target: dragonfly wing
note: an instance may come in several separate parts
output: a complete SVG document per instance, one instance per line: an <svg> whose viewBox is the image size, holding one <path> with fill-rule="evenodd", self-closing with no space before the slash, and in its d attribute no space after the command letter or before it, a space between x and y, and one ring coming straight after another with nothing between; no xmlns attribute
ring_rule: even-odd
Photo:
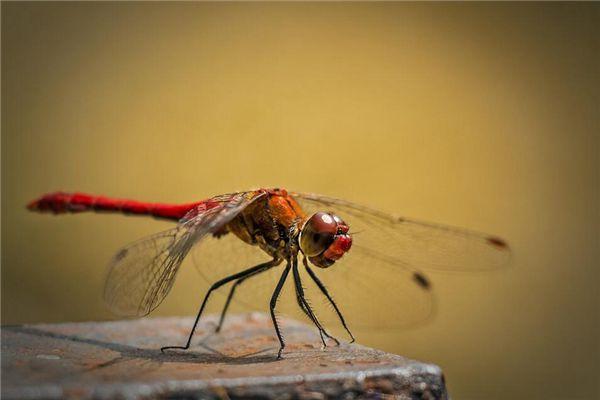
<svg viewBox="0 0 600 400"><path fill-rule="evenodd" d="M340 260L330 269L311 267L341 310L350 327L355 333L375 327L379 329L413 327L430 318L435 310L435 299L425 275L415 276L412 270L400 269L383 259L374 258L367 252L352 252ZM196 287L207 287L221 279L269 260L269 256L256 246L249 246L230 233L218 238L208 235L192 252L196 269L202 280ZM269 313L269 303L286 261L279 265L246 280L236 288L228 313L255 311ZM318 318L328 328L343 334L343 330L334 310L305 269L300 258L299 271L306 297ZM312 324L297 304L293 273L289 274L277 304L276 313ZM221 313L234 283L221 287L207 305L208 312Z"/></svg>
<svg viewBox="0 0 600 400"><path fill-rule="evenodd" d="M171 249L177 241L181 239L185 232L180 226L140 240L120 249L110 261L108 275L105 282L104 295L105 301L113 313L122 316L139 316L146 315L156 307L161 300L160 295L164 298L174 280L179 264L177 260L171 256ZM153 292L165 292L156 296L152 297Z"/></svg>
<svg viewBox="0 0 600 400"><path fill-rule="evenodd" d="M122 316L140 316L147 315L161 303L172 287L180 265L192 247L202 240L207 234L215 232L228 223L246 207L264 195L263 191L252 191L220 196L207 200L188 212L176 227L133 243L119 250L109 264L108 275L105 283L104 298L110 309L115 313Z"/></svg>
<svg viewBox="0 0 600 400"><path fill-rule="evenodd" d="M502 239L486 234L459 228L401 217L385 213L343 200L314 194L291 193L308 213L314 210L331 211L337 214L349 224L353 239L353 246L350 252L359 251L367 253L374 257L402 268L419 268L452 271L481 271L495 269L506 265L510 257L509 247Z"/></svg>
<svg viewBox="0 0 600 400"><path fill-rule="evenodd" d="M372 328L391 329L414 327L429 319L435 313L435 298L425 275L415 276L413 271L398 268L382 259L373 258L370 254L352 251L340 260L333 267L326 269L310 267L325 286L344 316L350 328L356 333ZM219 238L207 237L191 251L201 282L195 286L205 288L221 279L264 262L269 261L270 257L256 246L248 246L231 233ZM280 265L247 279L236 288L228 313L255 311L269 313L269 302L285 265L285 261ZM299 271L306 297L317 316L327 329L343 334L343 330L335 311L305 269L300 258ZM299 307L296 297L293 276L291 272L281 293L276 310L276 314L302 320L308 324L312 324ZM221 313L233 283L220 287L207 305L207 311L214 313Z"/></svg>
<svg viewBox="0 0 600 400"><path fill-rule="evenodd" d="M374 328L381 329L413 327L429 319L435 314L436 303L431 283L421 269L456 271L482 271L497 268L506 264L510 254L508 247L502 240L488 235L463 229L398 217L342 200L314 194L291 193L308 215L317 211L333 212L348 223L354 242L348 254L327 269L312 268L336 302L351 328ZM318 314L322 314L324 320L334 323L338 316L325 306L327 302L310 278L303 279Z"/></svg>
<svg viewBox="0 0 600 400"><path fill-rule="evenodd" d="M418 327L435 315L436 303L431 284L424 274L403 269L399 269L385 260L374 258L363 252L355 252L345 256L330 268L324 269L309 266L319 279L335 302L351 330L359 333L364 330L376 329L380 330ZM306 295L314 309L316 315L330 327L336 327L338 331L342 332L339 318L332 306L306 271L301 266L302 278Z"/></svg>

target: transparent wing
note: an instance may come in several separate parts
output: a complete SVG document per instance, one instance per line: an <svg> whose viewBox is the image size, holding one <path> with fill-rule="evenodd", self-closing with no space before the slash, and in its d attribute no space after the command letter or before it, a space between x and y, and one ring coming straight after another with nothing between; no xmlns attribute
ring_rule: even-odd
<svg viewBox="0 0 600 400"><path fill-rule="evenodd" d="M381 262L408 269L419 268L452 271L482 271L498 268L506 265L510 257L509 247L502 239L486 234L458 228L395 216L339 199L313 194L292 193L308 214L317 210L334 212L347 222L353 235L353 245L350 253L361 252Z"/></svg>
<svg viewBox="0 0 600 400"><path fill-rule="evenodd" d="M385 261L374 258L363 252L351 252L329 268L325 269L309 266L326 288L345 318L350 329L358 331L368 329L387 330L385 329L415 327L425 322L434 316L436 308L435 298L431 284L424 274L413 270L399 269ZM306 293L318 316L329 325L341 331L340 321L332 306L309 275L304 272L302 279L306 288Z"/></svg>
<svg viewBox="0 0 600 400"><path fill-rule="evenodd" d="M180 265L192 247L202 240L209 233L214 233L230 221L247 206L265 194L261 191L252 191L219 196L205 201L186 214L175 228L149 237L133 243L119 250L109 264L108 275L105 283L104 298L110 309L115 313L122 316L141 316L146 315L156 308L166 296L172 287Z"/></svg>
<svg viewBox="0 0 600 400"><path fill-rule="evenodd" d="M458 228L398 217L342 200L314 194L291 193L308 215L318 211L329 211L338 215L348 223L353 234L353 244L348 254L328 269L313 268L318 277L330 291L342 312L346 314L350 326L384 329L414 326L426 321L434 315L436 306L432 283L421 269L452 271L483 271L498 268L506 264L510 256L509 248L501 239L485 234ZM322 304L326 300L310 281L308 293ZM328 321L335 321L337 316L329 310L320 310Z"/></svg>
<svg viewBox="0 0 600 400"><path fill-rule="evenodd" d="M173 254L171 250L176 242L180 240L185 234L185 230L180 226L140 240L129 245L118 251L110 262L108 275L105 282L104 295L105 301L113 313L122 316L139 316L146 315L155 308L166 295L173 283L180 261Z"/></svg>
<svg viewBox="0 0 600 400"><path fill-rule="evenodd" d="M392 329L414 327L432 317L435 311L435 300L432 291L423 287L423 283L416 280L413 271L401 269L382 261L372 258L367 253L350 253L329 269L311 267L338 306L351 330L356 334L369 329ZM206 287L221 279L269 260L269 256L257 247L248 245L230 233L219 238L207 237L192 251L192 258L202 281L197 287ZM285 261L278 266L246 280L236 288L228 313L255 311L269 313L269 303L275 287L285 265ZM306 297L318 318L330 332L343 336L344 330L334 309L307 272L300 259L298 268ZM277 315L285 315L312 324L298 305L293 277L290 272L277 305ZM221 313L234 282L219 289L208 304L208 312ZM418 279L427 280L421 274Z"/></svg>

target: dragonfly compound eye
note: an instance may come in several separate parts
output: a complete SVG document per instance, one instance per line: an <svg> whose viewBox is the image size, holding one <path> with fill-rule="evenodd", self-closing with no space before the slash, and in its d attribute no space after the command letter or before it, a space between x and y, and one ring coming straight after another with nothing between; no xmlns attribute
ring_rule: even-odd
<svg viewBox="0 0 600 400"><path fill-rule="evenodd" d="M324 252L334 240L334 238L337 232L337 223L331 215L323 212L317 212L310 217L305 224L302 229L300 240L300 246L303 252L309 257L318 255Z"/></svg>
<svg viewBox="0 0 600 400"><path fill-rule="evenodd" d="M339 259L350 249L352 242L351 236L347 234L348 230L348 225L338 217L332 214L322 212L318 212L309 218L303 228L300 239L300 247L304 253L314 265L324 268L331 266L335 261Z"/></svg>

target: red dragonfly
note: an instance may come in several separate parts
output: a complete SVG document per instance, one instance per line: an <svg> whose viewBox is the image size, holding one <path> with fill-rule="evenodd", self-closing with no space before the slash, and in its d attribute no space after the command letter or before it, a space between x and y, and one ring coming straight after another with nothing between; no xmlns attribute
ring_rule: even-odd
<svg viewBox="0 0 600 400"><path fill-rule="evenodd" d="M395 216L343 200L315 194L289 192L284 189L259 189L216 196L199 202L176 205L123 200L85 194L59 192L46 195L28 204L30 210L58 213L93 211L105 211L144 215L176 221L176 227L133 243L119 250L110 263L103 296L113 312L125 316L141 316L149 314L161 303L171 289L180 266L192 248L199 247L198 269L209 285L185 346L165 346L161 350L189 348L198 323L209 298L214 291L232 281L216 332L220 330L237 287L246 282L250 300L239 299L240 303L256 304L263 290L271 291L269 310L280 345L278 355L280 359L285 345L275 310L290 270L294 284L292 293L299 310L318 328L324 347L327 339L340 343L325 329L325 323L339 323L354 342L354 337L338 305L348 303L355 324L383 329L413 324L431 317L434 307L430 280L416 267L443 270L478 271L504 266L510 253L507 243L496 237L472 231ZM309 295L323 299L321 306L309 303Z"/></svg>

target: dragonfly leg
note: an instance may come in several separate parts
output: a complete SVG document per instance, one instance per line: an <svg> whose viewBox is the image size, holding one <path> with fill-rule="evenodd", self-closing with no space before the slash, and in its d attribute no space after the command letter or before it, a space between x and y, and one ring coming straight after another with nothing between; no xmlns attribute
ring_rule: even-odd
<svg viewBox="0 0 600 400"><path fill-rule="evenodd" d="M268 266L270 267L279 264L281 260L275 259L273 260L256 266L232 275L231 275L216 282L211 286L205 296L195 320L195 321L185 346L166 346L161 348L161 352L171 349L178 349L187 350L190 346L190 344L201 315L212 292L223 285L229 282L252 274Z"/></svg>
<svg viewBox="0 0 600 400"><path fill-rule="evenodd" d="M306 257L303 258L303 263L307 271L313 280L317 285L321 291L327 298L334 308L343 326L351 338L350 343L354 343L355 339L353 335L347 326L344 318L338 307L331 296L328 292L325 286L309 266Z"/></svg>
<svg viewBox="0 0 600 400"><path fill-rule="evenodd" d="M296 296L298 304L301 309L308 317L318 329L320 336L322 342L324 346L326 346L325 337L324 339L323 331L319 328L302 301L297 289L296 287Z"/></svg>
<svg viewBox="0 0 600 400"><path fill-rule="evenodd" d="M270 311L275 330L280 343L280 350L279 348L277 359L281 359L281 354L285 346L284 340L279 328L275 313L275 309L279 295L287 277L289 273L291 266L289 259L274 291L270 301Z"/></svg>
<svg viewBox="0 0 600 400"><path fill-rule="evenodd" d="M224 320L227 311L234 294L237 287L246 280L263 272L269 269L275 265L272 261L262 269L256 271L250 274L236 280L232 286L229 293L222 311L218 325L215 331L217 334L221 330Z"/></svg>
<svg viewBox="0 0 600 400"><path fill-rule="evenodd" d="M308 316L318 329L320 334L323 345L325 348L327 346L326 342L323 337L324 334L328 338L332 339L335 343L339 345L339 341L334 337L329 334L322 325L317 318L305 297L304 291L298 269L297 259L294 260L293 270L294 280L296 289L297 299L301 308Z"/></svg>

